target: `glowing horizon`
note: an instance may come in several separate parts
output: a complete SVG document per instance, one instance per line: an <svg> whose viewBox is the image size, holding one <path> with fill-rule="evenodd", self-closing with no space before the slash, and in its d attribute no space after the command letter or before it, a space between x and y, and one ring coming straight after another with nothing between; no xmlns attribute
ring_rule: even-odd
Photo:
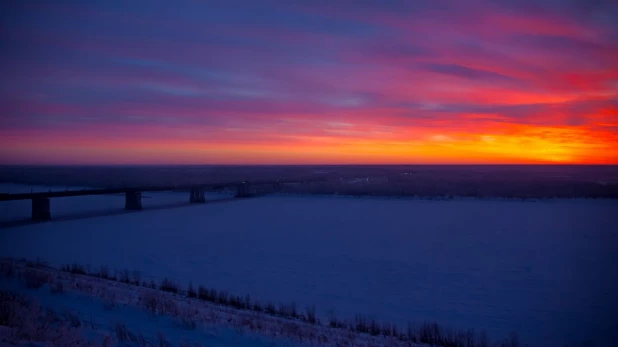
<svg viewBox="0 0 618 347"><path fill-rule="evenodd" d="M610 19L618 17L618 4L602 1L595 7L579 2L473 0L465 4L452 0L417 2L396 1L369 6L350 1L337 2L261 0L249 3L232 0L224 2L186 2L184 6L136 1L128 5L94 1L81 4L50 5L45 2L2 5L3 43L0 71L4 77L0 85L0 164L497 164L618 164L618 25Z"/></svg>

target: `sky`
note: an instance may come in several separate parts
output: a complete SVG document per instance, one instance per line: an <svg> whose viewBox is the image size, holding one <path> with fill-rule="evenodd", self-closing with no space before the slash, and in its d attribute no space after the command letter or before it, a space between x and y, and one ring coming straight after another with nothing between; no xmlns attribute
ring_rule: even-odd
<svg viewBox="0 0 618 347"><path fill-rule="evenodd" d="M521 164L551 163L618 164L618 20L618 1L597 0L442 0L418 1L378 0L126 1L8 1L0 4L0 164Z"/></svg>

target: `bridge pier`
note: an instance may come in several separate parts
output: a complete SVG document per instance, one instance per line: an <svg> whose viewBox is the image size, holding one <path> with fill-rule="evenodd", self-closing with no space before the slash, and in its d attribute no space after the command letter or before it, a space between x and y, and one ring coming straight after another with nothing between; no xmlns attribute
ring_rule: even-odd
<svg viewBox="0 0 618 347"><path fill-rule="evenodd" d="M41 198L32 198L32 219L36 221L46 221L51 219L50 206L50 199L45 197Z"/></svg>
<svg viewBox="0 0 618 347"><path fill-rule="evenodd" d="M142 206L141 193L140 191L126 191L125 194L125 209L128 210L142 210Z"/></svg>
<svg viewBox="0 0 618 347"><path fill-rule="evenodd" d="M189 198L190 203L204 203L206 202L205 195L205 189L203 188L191 188L190 195L190 200Z"/></svg>
<svg viewBox="0 0 618 347"><path fill-rule="evenodd" d="M241 184L237 185L237 192L235 197L240 198L250 197L251 195L250 190L250 186L249 182L242 182Z"/></svg>

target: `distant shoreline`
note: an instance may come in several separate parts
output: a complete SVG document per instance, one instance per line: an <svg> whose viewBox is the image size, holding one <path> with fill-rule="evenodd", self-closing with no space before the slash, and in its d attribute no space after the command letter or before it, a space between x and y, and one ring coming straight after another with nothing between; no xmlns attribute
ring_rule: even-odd
<svg viewBox="0 0 618 347"><path fill-rule="evenodd" d="M482 196L444 195L383 195L367 193L368 194L351 194L334 192L332 193L303 193L299 192L293 193L284 193L270 192L266 193L256 194L255 197L263 196L280 197L293 197L324 198L359 198L372 199L395 200L432 201L523 201L527 202L546 201L575 200L618 200L618 196L601 197L591 196L568 196L554 197L548 196L544 197ZM12 182L0 182L0 194L13 194L23 190L10 191L5 191L2 185L13 185L34 188L32 192L62 191L69 190L96 189L104 189L100 187L69 186L49 185L34 185ZM184 194L184 192L172 191L168 193L173 193ZM213 191L209 194L218 193L222 193L219 191Z"/></svg>
<svg viewBox="0 0 618 347"><path fill-rule="evenodd" d="M284 186L281 192L291 194L403 197L445 198L450 199L454 197L477 198L539 199L568 198L618 198L618 166L610 165L451 165L338 165L328 166L45 166L0 166L0 183L8 183L57 187L85 187L108 188L202 184L239 181L319 179L323 181ZM256 193L273 193L267 189L260 188Z"/></svg>
<svg viewBox="0 0 618 347"><path fill-rule="evenodd" d="M423 167L613 167L618 168L618 164L597 163L585 164L561 163L531 163L527 164L517 163L495 163L489 164L459 163L445 163L441 164L437 163L429 164L414 163L406 164L159 164L154 163L150 164L0 164L0 168L161 168L165 167L170 168L201 167L228 167L232 168L247 167L306 167L311 167L315 168L326 167Z"/></svg>

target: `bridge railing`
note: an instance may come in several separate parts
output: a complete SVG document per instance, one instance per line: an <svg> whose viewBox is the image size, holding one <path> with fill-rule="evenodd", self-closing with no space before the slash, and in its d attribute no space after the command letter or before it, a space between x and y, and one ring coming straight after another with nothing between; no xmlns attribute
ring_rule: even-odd
<svg viewBox="0 0 618 347"><path fill-rule="evenodd" d="M229 188L237 189L235 197L240 198L244 198L252 196L252 187L263 185L271 185L277 189L285 184L294 183L302 183L320 181L325 179L316 179L312 178L303 180L299 179L290 180L248 181L250 180L230 182L186 185L138 187L108 188L110 189L91 189L37 192L12 194L0 193L0 201L32 200L32 219L38 221L51 220L50 198L100 195L125 194L125 209L134 211L143 209L142 202L142 192L169 191L189 191L189 203L206 203L205 192L209 190Z"/></svg>

